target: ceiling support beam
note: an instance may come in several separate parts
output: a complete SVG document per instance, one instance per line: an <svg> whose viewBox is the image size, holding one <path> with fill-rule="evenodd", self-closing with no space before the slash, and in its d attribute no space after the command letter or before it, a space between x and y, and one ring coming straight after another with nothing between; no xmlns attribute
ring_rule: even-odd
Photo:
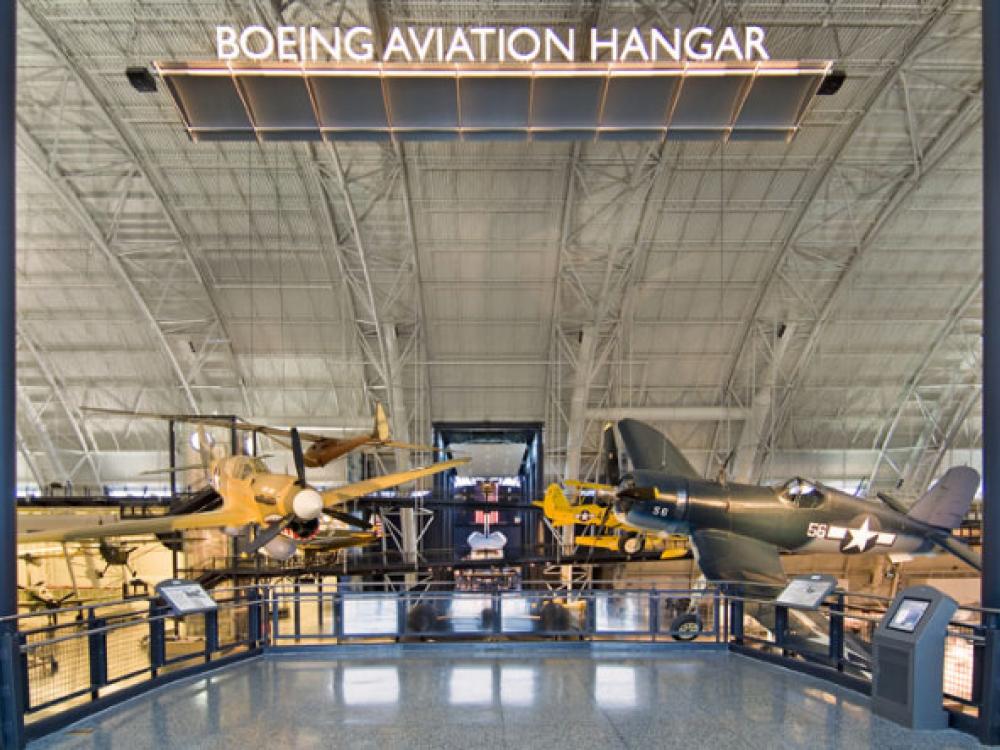
<svg viewBox="0 0 1000 750"><path fill-rule="evenodd" d="M755 394L740 432L736 449L729 463L729 476L736 482L748 483L752 481L758 467L754 465L758 455L758 446L765 441L770 427L768 420L779 383L779 372L783 358L794 333L794 326L789 324L772 344L772 356L765 369L761 384Z"/></svg>
<svg viewBox="0 0 1000 750"><path fill-rule="evenodd" d="M787 369L788 375L786 387L772 410L772 423L776 435L783 426L807 366L826 326L849 285L848 282L860 268L862 259L875 243L884 228L929 175L949 157L978 127L981 117L981 104L976 96L971 95L925 151L923 164L914 164L896 183L866 231L843 264L834 284L828 293L792 367ZM768 448L767 441L760 441L753 465L761 466Z"/></svg>
<svg viewBox="0 0 1000 750"><path fill-rule="evenodd" d="M781 245L775 252L767 270L763 275L751 309L747 317L728 367L728 372L723 383L722 398L727 401L738 399L735 391L741 363L748 359L753 346L756 327L760 324L773 288L780 276L779 271L792 252L799 235L820 195L823 188L836 172L851 144L855 135L865 121L868 114L897 79L899 72L917 56L919 48L935 28L942 17L948 13L958 0L947 0L930 13L919 30L910 39L895 61L889 65L849 126L843 129L841 136L831 149L828 156L822 155L822 165L808 189ZM718 428L712 443L717 449L723 433Z"/></svg>
<svg viewBox="0 0 1000 750"><path fill-rule="evenodd" d="M587 326L581 331L579 347L576 353L576 364L570 401L566 440L566 459L564 473L565 479L582 479L580 472L585 419L587 415L587 405L594 364L597 341L597 329L593 326Z"/></svg>
<svg viewBox="0 0 1000 750"><path fill-rule="evenodd" d="M890 455L896 448L894 440L903 417L915 408L915 398L933 362L952 336L974 302L978 299L982 283L982 275L960 294L958 302L953 306L946 320L906 382L893 408L892 417L881 430L875 445L878 452L864 488L870 492L873 488L886 487L893 489L905 486L908 492L913 490L906 481L905 465L901 467ZM885 469L891 470L891 479L884 479Z"/></svg>
<svg viewBox="0 0 1000 750"><path fill-rule="evenodd" d="M198 405L191 386L169 341L147 301L140 292L124 264L111 247L96 221L70 183L58 170L48 154L19 120L17 128L17 148L29 164L76 220L84 232L105 257L109 265L119 277L146 321L181 389L186 405L193 413L198 413Z"/></svg>
<svg viewBox="0 0 1000 750"><path fill-rule="evenodd" d="M682 406L678 407L611 407L586 409L586 418L595 421L616 421L622 419L632 419L655 422L715 422L744 420L748 418L750 410L728 406Z"/></svg>
<svg viewBox="0 0 1000 750"><path fill-rule="evenodd" d="M254 410L247 388L247 382L233 347L232 337L224 320L219 301L210 281L210 270L196 257L186 239L187 234L181 227L180 219L166 198L167 191L126 124L105 97L103 87L93 77L86 66L75 61L67 47L61 42L52 25L32 4L21 0L19 6L45 36L53 52L79 84L86 90L116 134L127 155L134 163L136 173L148 186L159 207L194 278L202 290L211 318L205 334L206 341L215 345L221 339L225 359L233 373L244 411L250 415Z"/></svg>
<svg viewBox="0 0 1000 750"><path fill-rule="evenodd" d="M22 384L17 383L17 397L18 411L23 416L39 439L48 457L50 465L55 476L51 481L56 481L66 484L71 484L70 474L67 470L47 428L41 416L28 396Z"/></svg>
<svg viewBox="0 0 1000 750"><path fill-rule="evenodd" d="M31 355L50 390L55 397L69 421L71 429L87 463L90 467L93 478L99 487L102 483L99 467L93 453L96 449L96 445L89 433L84 426L74 406L70 403L64 386L52 368L51 364L34 341L29 335L22 324L18 321L17 328L17 334L18 338Z"/></svg>

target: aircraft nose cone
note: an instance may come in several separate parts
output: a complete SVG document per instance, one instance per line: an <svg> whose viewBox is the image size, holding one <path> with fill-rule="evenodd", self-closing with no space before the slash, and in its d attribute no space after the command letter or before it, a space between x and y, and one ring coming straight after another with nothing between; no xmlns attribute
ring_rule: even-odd
<svg viewBox="0 0 1000 750"><path fill-rule="evenodd" d="M317 518L321 515L323 508L323 502L322 497L317 491L307 488L298 492L293 499L293 510L296 516L304 520L313 520Z"/></svg>

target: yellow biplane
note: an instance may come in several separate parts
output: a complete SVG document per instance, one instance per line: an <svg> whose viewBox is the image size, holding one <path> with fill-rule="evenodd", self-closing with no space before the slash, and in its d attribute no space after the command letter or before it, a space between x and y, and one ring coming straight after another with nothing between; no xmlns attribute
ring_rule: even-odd
<svg viewBox="0 0 1000 750"><path fill-rule="evenodd" d="M611 504L599 502L600 492L615 489L598 484L568 480L564 483L572 490L572 503L559 484L550 484L542 501L533 501L535 506L541 508L546 517L552 525L558 527L575 526L596 527L595 533L576 535L573 542L577 545L622 552L629 555L638 554L648 547L662 546L661 559L673 559L685 556L688 552L687 537L679 535L669 535L665 537L656 533L650 533L622 522L615 514ZM594 502L582 502L583 496L581 490L596 490Z"/></svg>

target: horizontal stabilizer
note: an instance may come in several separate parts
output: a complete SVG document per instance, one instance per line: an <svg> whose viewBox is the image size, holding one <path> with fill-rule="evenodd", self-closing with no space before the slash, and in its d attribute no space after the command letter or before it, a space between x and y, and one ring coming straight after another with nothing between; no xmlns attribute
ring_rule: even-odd
<svg viewBox="0 0 1000 750"><path fill-rule="evenodd" d="M912 506L908 514L911 518L939 528L951 530L957 528L968 511L980 483L980 475L976 470L969 467L952 467Z"/></svg>
<svg viewBox="0 0 1000 750"><path fill-rule="evenodd" d="M700 476L676 446L660 432L646 423L632 419L623 419L618 422L618 429L624 450L631 462L633 469L658 471L666 474L699 480Z"/></svg>

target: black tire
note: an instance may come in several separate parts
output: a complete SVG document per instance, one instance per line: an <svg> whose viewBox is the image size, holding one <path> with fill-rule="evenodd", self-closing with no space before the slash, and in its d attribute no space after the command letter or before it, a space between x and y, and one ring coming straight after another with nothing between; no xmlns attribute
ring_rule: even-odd
<svg viewBox="0 0 1000 750"><path fill-rule="evenodd" d="M496 621L496 612L491 608L485 608L481 611L480 618L480 626L483 631L493 631Z"/></svg>
<svg viewBox="0 0 1000 750"><path fill-rule="evenodd" d="M564 632L570 630L570 618L569 611L563 606L554 602L546 602L542 607L539 613L541 629L546 632Z"/></svg>
<svg viewBox="0 0 1000 750"><path fill-rule="evenodd" d="M408 611L406 621L407 631L415 633L423 633L431 631L434 627L437 619L434 611L429 605L423 604L417 604Z"/></svg>
<svg viewBox="0 0 1000 750"><path fill-rule="evenodd" d="M673 638L678 641L688 641L693 640L701 634L703 628L703 624L699 615L695 613L686 613L675 618L672 622L670 628L670 633Z"/></svg>

